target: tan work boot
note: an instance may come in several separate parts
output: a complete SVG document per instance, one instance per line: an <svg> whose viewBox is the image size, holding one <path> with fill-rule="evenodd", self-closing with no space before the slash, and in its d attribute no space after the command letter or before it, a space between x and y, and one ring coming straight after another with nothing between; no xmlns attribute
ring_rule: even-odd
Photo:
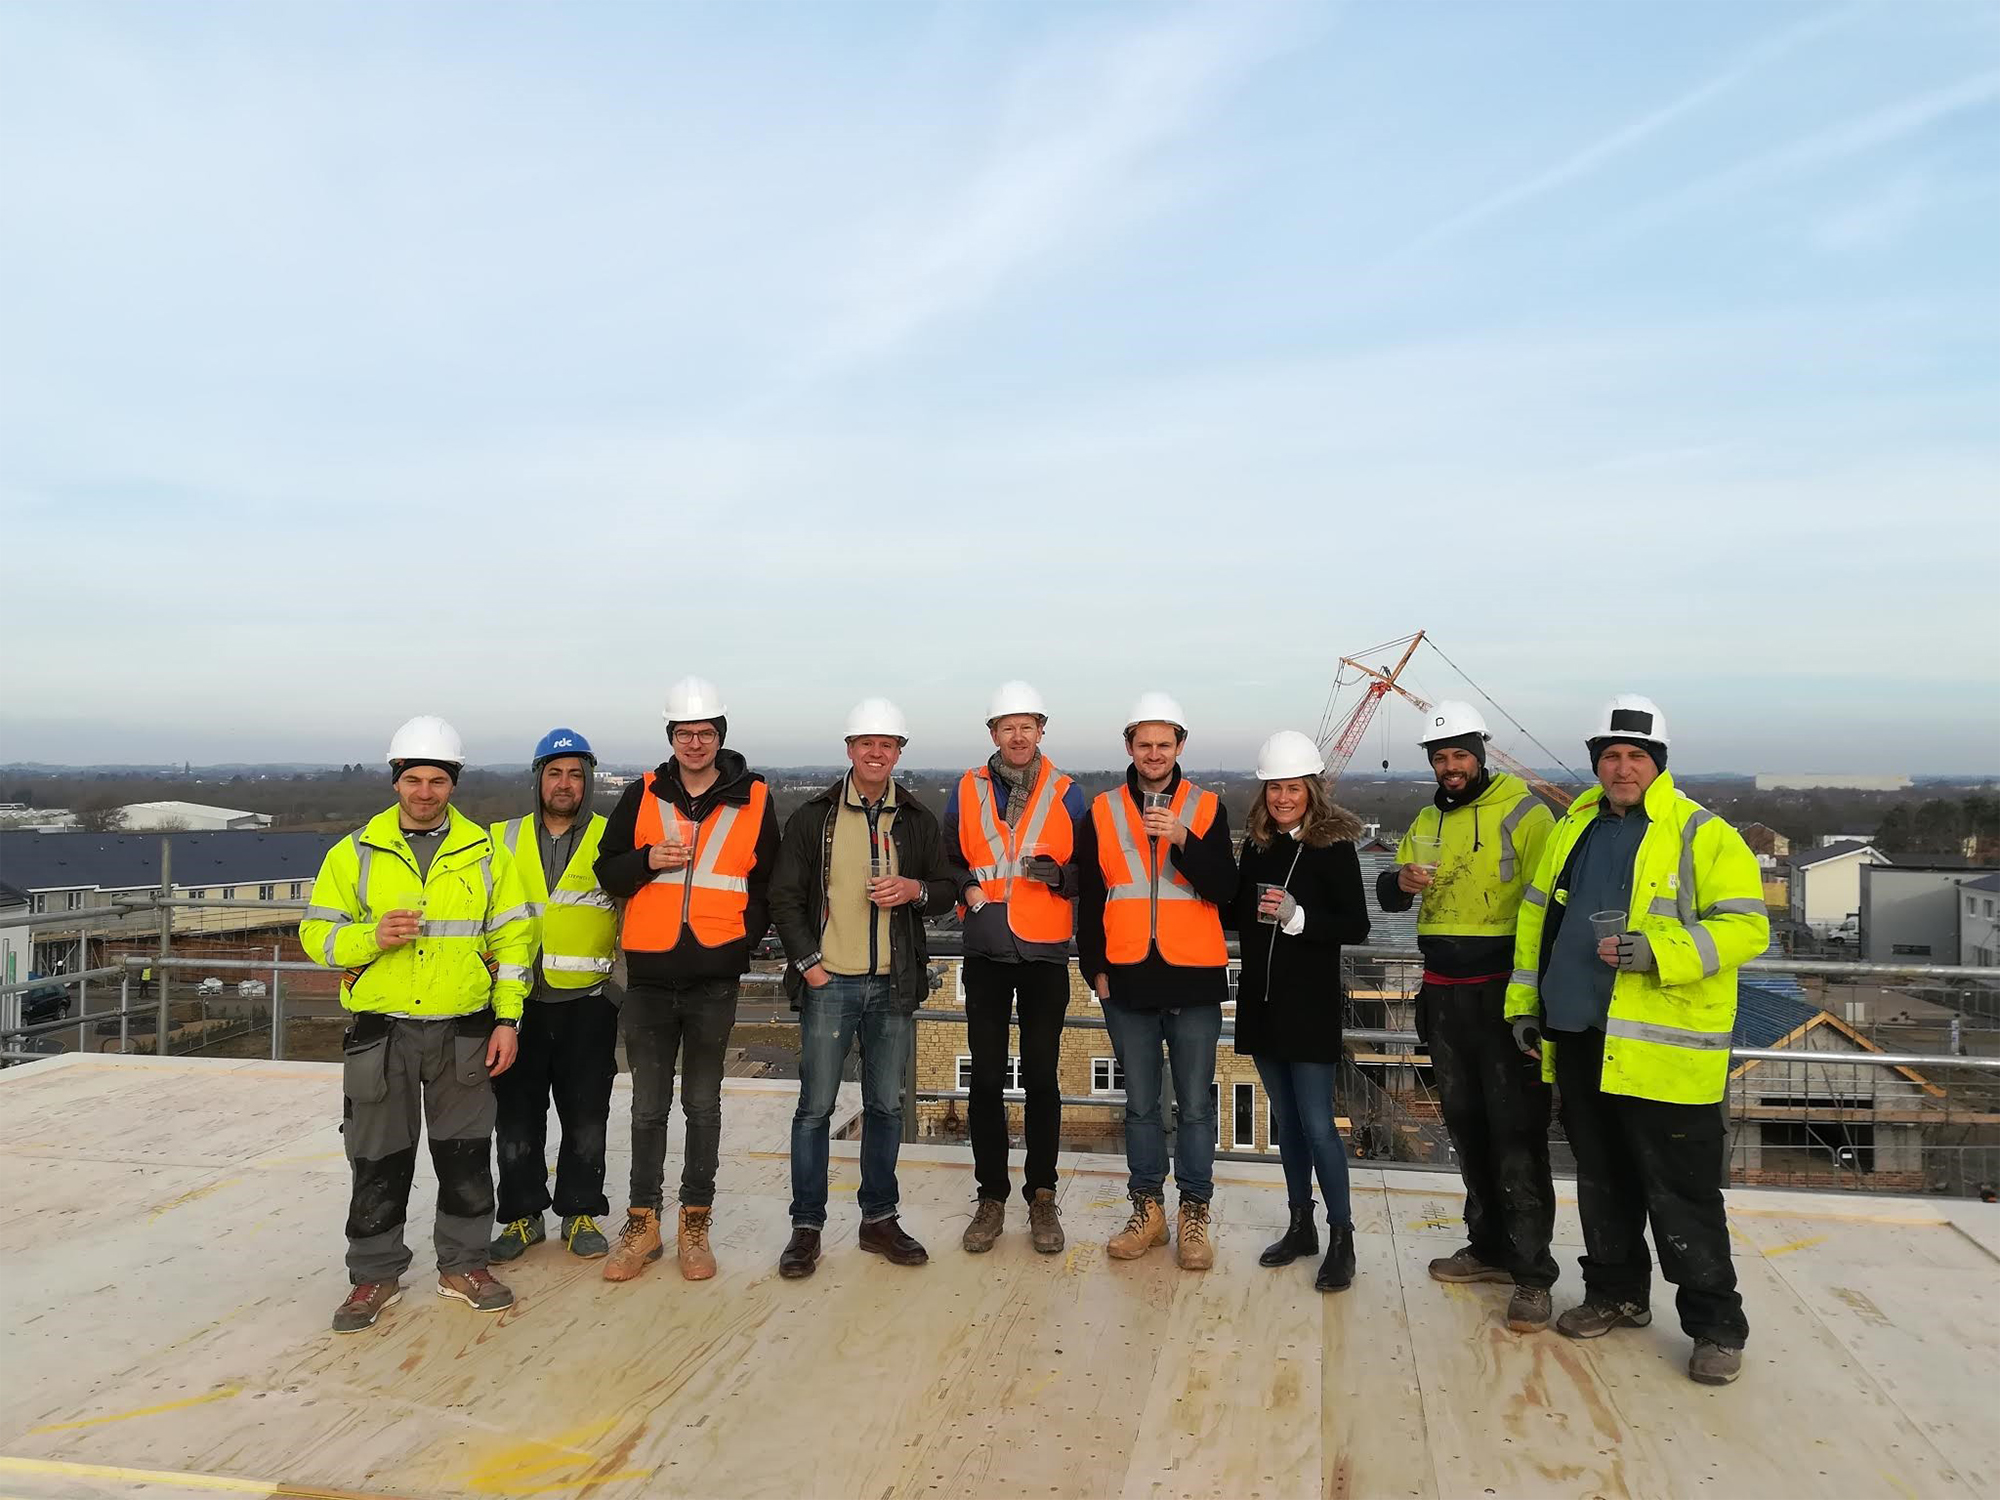
<svg viewBox="0 0 2000 1500"><path fill-rule="evenodd" d="M663 1253L658 1211L651 1208L631 1207L619 1238L606 1261L603 1276L606 1281L622 1282L634 1279L651 1263L660 1259Z"/></svg>
<svg viewBox="0 0 2000 1500"><path fill-rule="evenodd" d="M439 1296L462 1301L481 1313L497 1313L513 1306L516 1298L510 1289L492 1277L484 1267L461 1272L440 1274L436 1290Z"/></svg>
<svg viewBox="0 0 2000 1500"><path fill-rule="evenodd" d="M1137 1260L1150 1249L1168 1243L1168 1233L1162 1200L1142 1194L1133 1194L1133 1211L1123 1231L1107 1240L1106 1249L1111 1259Z"/></svg>
<svg viewBox="0 0 2000 1500"><path fill-rule="evenodd" d="M1213 1248L1209 1233L1209 1204L1204 1201L1183 1199L1178 1204L1177 1242L1176 1251L1178 1263L1185 1270L1206 1270L1213 1266Z"/></svg>
<svg viewBox="0 0 2000 1500"><path fill-rule="evenodd" d="M998 1200L980 1197L974 1214L962 1235L962 1247L967 1253L980 1254L992 1249L1003 1229L1005 1204Z"/></svg>
<svg viewBox="0 0 2000 1500"><path fill-rule="evenodd" d="M1065 1239L1059 1218L1053 1189L1038 1189L1029 1204L1031 1245L1035 1251L1042 1254L1060 1254L1065 1247Z"/></svg>
<svg viewBox="0 0 2000 1500"><path fill-rule="evenodd" d="M710 1207L684 1205L680 1208L677 1235L677 1250L681 1274L685 1280L696 1281L712 1278L716 1271L716 1262L708 1241L709 1229L712 1211Z"/></svg>
<svg viewBox="0 0 2000 1500"><path fill-rule="evenodd" d="M355 1284L332 1318L332 1329L338 1333L354 1333L373 1326L385 1309L401 1300L402 1289L398 1281Z"/></svg>

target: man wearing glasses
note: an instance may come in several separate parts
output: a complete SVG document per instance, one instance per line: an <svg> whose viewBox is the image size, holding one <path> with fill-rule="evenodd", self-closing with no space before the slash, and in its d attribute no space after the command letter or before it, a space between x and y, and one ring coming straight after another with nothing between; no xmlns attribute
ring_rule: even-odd
<svg viewBox="0 0 2000 1500"><path fill-rule="evenodd" d="M677 1238L681 1275L691 1281L710 1279L717 1269L708 1238L719 1152L724 1054L736 1014L739 980L769 924L768 890L780 840L767 785L738 752L726 749L727 711L714 684L692 676L673 685L664 708L672 756L625 791L607 821L596 872L603 891L624 902L620 941L628 966L623 1031L633 1080L631 1181L627 1221L606 1263L605 1280L628 1282L661 1257L664 1158L678 1055L686 1133Z"/></svg>

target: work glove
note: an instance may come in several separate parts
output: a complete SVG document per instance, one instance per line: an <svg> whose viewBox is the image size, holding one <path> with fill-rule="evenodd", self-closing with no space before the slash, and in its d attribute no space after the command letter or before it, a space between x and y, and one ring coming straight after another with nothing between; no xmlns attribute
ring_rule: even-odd
<svg viewBox="0 0 2000 1500"><path fill-rule="evenodd" d="M1540 1058L1543 1029L1540 1017L1535 1015L1522 1015L1512 1022L1512 1031L1517 1046L1523 1053L1536 1058Z"/></svg>
<svg viewBox="0 0 2000 1500"><path fill-rule="evenodd" d="M1063 865L1054 858L1046 855L1033 855L1023 861L1023 877L1039 881L1053 888L1059 888L1063 878Z"/></svg>
<svg viewBox="0 0 2000 1500"><path fill-rule="evenodd" d="M1620 971L1648 971L1654 969L1654 959L1649 939L1644 933L1628 931L1618 936L1617 944L1618 959L1616 966Z"/></svg>
<svg viewBox="0 0 2000 1500"><path fill-rule="evenodd" d="M1289 929L1299 911L1299 905L1294 897L1288 892L1282 892L1275 916L1280 929Z"/></svg>

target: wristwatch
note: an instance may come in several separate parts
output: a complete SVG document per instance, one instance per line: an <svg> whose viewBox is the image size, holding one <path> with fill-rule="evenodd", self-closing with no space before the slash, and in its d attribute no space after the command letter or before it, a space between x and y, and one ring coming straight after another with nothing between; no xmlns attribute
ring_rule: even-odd
<svg viewBox="0 0 2000 1500"><path fill-rule="evenodd" d="M507 1027L511 1029L518 1029L520 1023L519 1018L496 1018L495 1025Z"/></svg>
<svg viewBox="0 0 2000 1500"><path fill-rule="evenodd" d="M921 912L927 903L928 897L928 886L919 880L919 891L909 904L916 911Z"/></svg>

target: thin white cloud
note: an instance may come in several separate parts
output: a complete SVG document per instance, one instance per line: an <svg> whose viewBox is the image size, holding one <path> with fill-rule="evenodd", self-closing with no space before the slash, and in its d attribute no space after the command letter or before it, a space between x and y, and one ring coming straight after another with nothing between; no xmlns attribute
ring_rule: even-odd
<svg viewBox="0 0 2000 1500"><path fill-rule="evenodd" d="M1405 255L1432 249L1459 236L1478 225L1591 174L1833 28L1852 20L1873 6L1858 4L1820 14L1783 30L1747 50L1718 73L1668 103L1632 121L1542 171L1486 197L1447 218L1418 236L1404 251Z"/></svg>

